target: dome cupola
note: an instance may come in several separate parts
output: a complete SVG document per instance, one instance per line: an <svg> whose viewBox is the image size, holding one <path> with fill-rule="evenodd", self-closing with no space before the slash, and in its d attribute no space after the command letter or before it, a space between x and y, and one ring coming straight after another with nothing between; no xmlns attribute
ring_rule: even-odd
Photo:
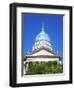
<svg viewBox="0 0 74 90"><path fill-rule="evenodd" d="M32 51L45 47L43 48L46 48L52 50L52 49L49 36L48 35L45 31L44 28L44 24L42 24L41 32L36 36L34 46L33 44Z"/></svg>

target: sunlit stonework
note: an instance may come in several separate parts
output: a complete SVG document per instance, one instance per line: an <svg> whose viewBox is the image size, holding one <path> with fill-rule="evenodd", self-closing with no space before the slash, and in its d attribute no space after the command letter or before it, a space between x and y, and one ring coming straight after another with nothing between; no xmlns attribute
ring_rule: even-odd
<svg viewBox="0 0 74 90"><path fill-rule="evenodd" d="M52 48L49 36L48 35L45 31L44 26L44 25L43 23L41 30L41 31L36 37L34 45L32 48L32 51L42 48L42 47L52 50Z"/></svg>

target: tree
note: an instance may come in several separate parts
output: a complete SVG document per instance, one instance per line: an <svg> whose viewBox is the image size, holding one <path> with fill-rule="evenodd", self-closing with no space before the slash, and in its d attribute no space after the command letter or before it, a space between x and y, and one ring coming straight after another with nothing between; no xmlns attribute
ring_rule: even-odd
<svg viewBox="0 0 74 90"><path fill-rule="evenodd" d="M28 65L26 73L27 74L31 75L36 74L49 74L62 73L63 71L63 65L57 63L57 61L52 61L54 62L48 61L46 62L28 62Z"/></svg>

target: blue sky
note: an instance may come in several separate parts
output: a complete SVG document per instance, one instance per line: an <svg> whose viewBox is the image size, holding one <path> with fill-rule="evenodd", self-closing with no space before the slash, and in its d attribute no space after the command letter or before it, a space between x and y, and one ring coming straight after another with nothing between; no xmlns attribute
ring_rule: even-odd
<svg viewBox="0 0 74 90"><path fill-rule="evenodd" d="M28 52L32 50L32 47L34 43L36 37L41 30L42 24L43 23L44 23L45 31L49 36L49 38L50 38L53 50L56 52L58 51L58 54L62 56L63 58L63 16L61 15L42 15L30 13L31 14L21 14L23 15L22 22L23 26L22 24L23 28L23 55Z"/></svg>

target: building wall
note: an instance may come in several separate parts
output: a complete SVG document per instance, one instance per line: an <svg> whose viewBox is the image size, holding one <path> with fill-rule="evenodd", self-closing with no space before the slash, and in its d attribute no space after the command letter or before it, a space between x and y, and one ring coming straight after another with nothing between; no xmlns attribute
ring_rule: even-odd
<svg viewBox="0 0 74 90"><path fill-rule="evenodd" d="M40 61L59 61L59 58L27 58L26 62L28 62L33 61L31 62Z"/></svg>

